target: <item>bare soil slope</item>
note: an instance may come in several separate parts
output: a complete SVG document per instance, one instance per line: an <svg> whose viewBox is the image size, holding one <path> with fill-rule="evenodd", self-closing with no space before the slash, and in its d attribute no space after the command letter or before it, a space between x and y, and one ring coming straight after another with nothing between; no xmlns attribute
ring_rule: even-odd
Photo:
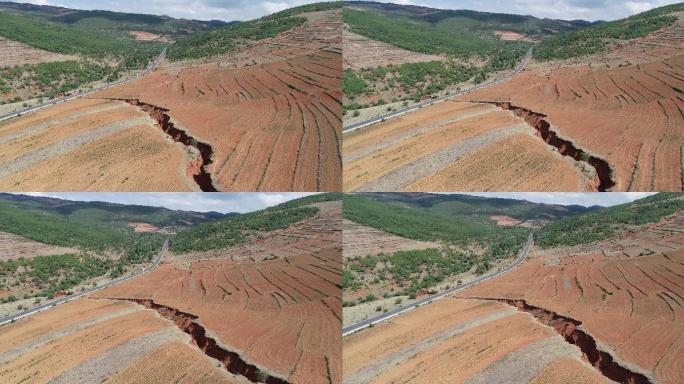
<svg viewBox="0 0 684 384"><path fill-rule="evenodd" d="M678 359L684 346L682 335L684 316L682 308L684 293L684 213L680 212L657 223L617 238L586 246L538 252L535 257L513 272L465 291L457 296L522 300L527 304L581 322L580 329L592 336L600 348L624 367L661 383L678 383L684 379ZM511 305L522 306L522 302L512 302ZM593 361L589 356L591 363L600 366L599 362Z"/></svg>
<svg viewBox="0 0 684 384"><path fill-rule="evenodd" d="M484 190L525 191L534 190L585 191L681 191L684 187L684 54L684 16L679 13L680 21L646 37L624 43L610 52L559 62L533 63L511 80L461 96L456 101L496 107L491 112L472 117L472 112L452 102L426 107L422 110L356 131L344 139L344 187L346 191L390 189L413 191L449 190L453 191ZM450 121L460 120L458 132L467 133L456 136L443 131ZM377 146L372 138L385 138L387 145ZM510 120L495 118L507 112ZM522 126L520 131L510 131L514 124Z"/></svg>
<svg viewBox="0 0 684 384"><path fill-rule="evenodd" d="M536 383L679 383L683 378L679 358L684 347L682 333L684 326L682 307L684 291L684 213L679 212L654 224L647 225L615 238L593 244L535 252L528 261L514 271L349 336L344 339L344 383L426 382L483 383L531 382Z"/></svg>
<svg viewBox="0 0 684 384"><path fill-rule="evenodd" d="M204 60L162 64L162 68L140 79L96 94L0 123L0 187L5 190L33 190L176 191L195 190L340 191L341 157L340 151L342 79L341 24L339 10L309 14L309 21L302 26L227 55Z"/></svg>
<svg viewBox="0 0 684 384"><path fill-rule="evenodd" d="M243 383L249 382L286 383L339 383L341 379L341 203L321 203L325 208L316 216L258 240L251 249L261 247L261 251L245 254L246 246L225 249L221 254L191 255L188 259L175 255L151 273L3 327L0 333L0 381L10 383L34 383L52 381L59 383L124 382ZM275 258L268 250L279 252Z"/></svg>
<svg viewBox="0 0 684 384"><path fill-rule="evenodd" d="M134 107L119 101L79 99L40 111L17 119L13 119L0 123L0 186L4 191L91 191L95 190L122 191L156 190L167 191L198 190L191 176L186 174L187 165L197 156L169 138L148 115Z"/></svg>
<svg viewBox="0 0 684 384"><path fill-rule="evenodd" d="M451 190L467 191L506 190L584 190L591 180L585 168L581 163L568 160L534 138L535 131L520 118L511 113L486 104L447 101L388 121L346 134L343 145L344 157L344 190L349 191L380 191L393 190L416 191ZM511 184L508 177L512 169L526 177ZM556 177L561 177L562 182L549 182Z"/></svg>
<svg viewBox="0 0 684 384"><path fill-rule="evenodd" d="M340 15L338 11L329 11L299 27L235 53L214 59L209 63L182 63L168 66L138 81L103 92L99 97L124 99L135 104L145 103L152 110L162 111L175 126L193 141L201 143L202 161L195 167L205 169L214 188L220 190L310 191L315 190L340 190L341 157L339 150L341 131L341 90L342 72Z"/></svg>
<svg viewBox="0 0 684 384"><path fill-rule="evenodd" d="M16 259L21 257L28 258L39 256L65 254L78 252L78 250L71 248L53 246L34 241L24 237L9 233L0 231L0 260L9 260Z"/></svg>
<svg viewBox="0 0 684 384"><path fill-rule="evenodd" d="M0 51L2 54L0 57L0 67L11 67L19 65L33 64L56 61L78 60L77 56L66 55L47 51L40 49L15 41L0 37Z"/></svg>
<svg viewBox="0 0 684 384"><path fill-rule="evenodd" d="M572 156L574 147L605 161L611 170L602 177L611 179L613 191L682 191L682 144L684 140L684 55L684 20L680 14L679 23L645 37L625 44L608 53L564 62L535 64L511 81L464 96L461 100L507 101L519 109L518 113L528 115L524 110L541 114L559 140L548 138L540 132L541 138ZM533 117L526 120L541 129L539 119ZM512 183L523 175L517 174L509 178Z"/></svg>

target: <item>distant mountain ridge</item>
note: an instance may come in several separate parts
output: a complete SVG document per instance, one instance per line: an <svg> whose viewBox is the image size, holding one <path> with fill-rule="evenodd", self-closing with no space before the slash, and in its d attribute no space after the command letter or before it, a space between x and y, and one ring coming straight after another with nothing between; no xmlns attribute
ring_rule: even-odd
<svg viewBox="0 0 684 384"><path fill-rule="evenodd" d="M114 221L124 225L128 222L142 222L159 226L193 225L240 215L239 213L199 212L175 210L161 207L119 204L115 203L74 201L56 198L4 193L0 193L0 203L7 203L15 207L28 210L48 212L69 218L79 218L99 224L110 224ZM91 218L85 217L90 214Z"/></svg>

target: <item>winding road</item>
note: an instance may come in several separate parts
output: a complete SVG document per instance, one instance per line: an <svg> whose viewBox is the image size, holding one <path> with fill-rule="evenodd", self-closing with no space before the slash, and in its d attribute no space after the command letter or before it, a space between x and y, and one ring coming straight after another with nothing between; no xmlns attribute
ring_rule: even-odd
<svg viewBox="0 0 684 384"><path fill-rule="evenodd" d="M166 239L157 255L149 267L145 267L133 274L115 279L103 285L87 289L81 292L47 302L41 305L13 315L2 318L0 318L0 326L4 325L49 309L58 305L66 303L95 292L132 279L147 273L155 269L160 263L168 248L169 240Z"/></svg>
<svg viewBox="0 0 684 384"><path fill-rule="evenodd" d="M508 80L523 71L532 56L533 48L531 46L527 53L521 61L516 67L513 72L501 78L486 82L480 84L457 93L450 93L440 97L422 102L415 105L387 113L373 118L343 127L343 133L348 133L358 129L391 119L420 109L426 106L441 102L449 99L467 94L473 91L481 89L489 86L496 85Z"/></svg>
<svg viewBox="0 0 684 384"><path fill-rule="evenodd" d="M499 276L515 269L519 266L526 260L533 245L533 234L530 234L527 242L520 255L513 264L502 270L482 276L472 281L457 287L451 288L442 292L426 297L417 301L394 309L383 314L351 325L343 328L343 337L360 330L374 325L404 313L408 312L433 301L444 297L450 294L469 288L483 282Z"/></svg>
<svg viewBox="0 0 684 384"><path fill-rule="evenodd" d="M0 116L0 121L2 121L28 113L59 104L71 100L89 95L112 87L127 83L140 78L155 70L163 59L165 57L167 48L165 47L157 58L142 72L131 78L115 81L86 92L80 92L73 95L57 99L53 99L37 105L27 107L23 109L5 114Z"/></svg>

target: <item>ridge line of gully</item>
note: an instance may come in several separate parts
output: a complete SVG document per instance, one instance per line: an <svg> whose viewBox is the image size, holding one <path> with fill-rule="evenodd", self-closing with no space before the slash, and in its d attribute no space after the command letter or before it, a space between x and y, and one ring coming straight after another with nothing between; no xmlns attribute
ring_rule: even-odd
<svg viewBox="0 0 684 384"><path fill-rule="evenodd" d="M150 299L139 299L110 297L106 299L112 300L129 301L155 311L164 318L173 322L182 331L190 336L194 345L198 347L205 355L220 362L228 372L234 375L243 377L252 382L258 383L275 384L290 384L285 380L269 374L243 359L237 352L230 351L218 345L215 339L208 336L205 328L197 322L198 316L178 310L178 309L159 304Z"/></svg>
<svg viewBox="0 0 684 384"><path fill-rule="evenodd" d="M195 149L199 152L199 156L190 163L187 170L188 174L191 175L196 183L203 192L218 192L212 180L212 176L208 170L209 165L212 163L213 149L209 144L200 141L191 136L185 131L176 127L172 121L167 109L158 106L143 102L136 98L103 98L109 100L122 101L139 108L150 116L162 130L167 135L174 141Z"/></svg>
<svg viewBox="0 0 684 384"><path fill-rule="evenodd" d="M547 115L514 105L510 102L492 101L471 101L482 104L491 104L505 110L513 112L517 116L523 119L536 130L543 141L549 145L555 147L561 155L569 157L577 161L584 161L594 168L598 179L594 187L601 192L609 191L616 184L613 178L613 169L606 160L594 155L590 154L582 149L576 147L574 143L569 140L561 138L555 131L551 130L551 124L545 119Z"/></svg>
<svg viewBox="0 0 684 384"><path fill-rule="evenodd" d="M605 377L618 383L633 384L654 384L652 380L643 374L634 371L616 361L611 354L600 349L595 339L587 332L579 328L582 322L546 309L528 304L525 300L483 297L468 297L465 299L474 299L500 302L514 307L520 311L529 313L543 324L552 327L567 342L578 347L587 361Z"/></svg>

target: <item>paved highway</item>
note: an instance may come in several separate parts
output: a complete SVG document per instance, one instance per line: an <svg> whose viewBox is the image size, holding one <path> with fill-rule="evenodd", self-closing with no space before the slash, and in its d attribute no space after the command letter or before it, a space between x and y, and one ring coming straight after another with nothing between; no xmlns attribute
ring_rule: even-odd
<svg viewBox="0 0 684 384"><path fill-rule="evenodd" d="M467 283L424 298L417 301L394 309L376 317L362 321L344 328L343 329L343 336L347 335L389 319L393 317L415 309L422 305L444 297L448 295L468 288L511 271L515 269L525 261L533 244L533 236L531 233L527 242L520 255L513 264L502 270L482 276L472 281Z"/></svg>
<svg viewBox="0 0 684 384"><path fill-rule="evenodd" d="M169 240L167 239L164 243L161 249L154 260L151 266L143 268L137 272L130 275L115 279L104 285L87 289L82 292L50 301L39 306L19 313L11 316L0 318L0 326L4 325L49 309L63 303L69 302L89 294L138 277L155 269L160 263L168 248Z"/></svg>
<svg viewBox="0 0 684 384"><path fill-rule="evenodd" d="M0 121L2 121L28 113L68 101L74 99L82 97L116 86L138 79L156 69L161 61L165 56L167 48L164 48L158 57L141 73L131 78L127 79L119 80L115 82L109 83L89 91L77 93L73 95L64 97L59 99L53 99L44 103L29 107L16 111L8 113L4 115L0 115Z"/></svg>
<svg viewBox="0 0 684 384"><path fill-rule="evenodd" d="M504 82L521 72L526 66L528 64L533 52L532 46L512 73L501 78L480 84L457 93L452 93L433 99L427 100L409 107L394 111L357 123L348 126L343 128L343 133L348 133L361 128L368 126L421 109L426 106L441 102L458 96L464 95L473 91Z"/></svg>

